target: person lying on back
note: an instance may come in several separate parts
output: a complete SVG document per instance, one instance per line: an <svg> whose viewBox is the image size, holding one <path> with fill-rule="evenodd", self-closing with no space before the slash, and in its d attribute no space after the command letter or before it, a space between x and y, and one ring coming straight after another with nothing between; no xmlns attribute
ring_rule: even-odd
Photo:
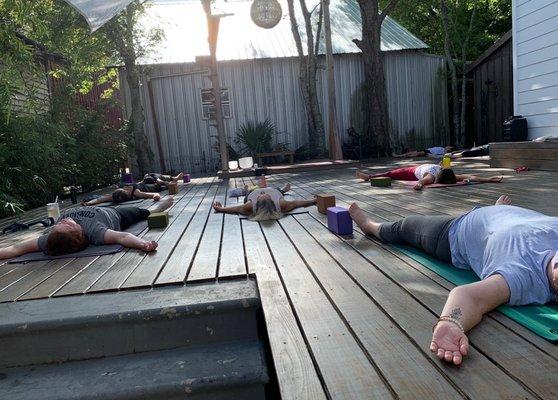
<svg viewBox="0 0 558 400"><path fill-rule="evenodd" d="M483 315L503 304L515 305L542 304L558 300L558 217L551 217L528 209L512 206L508 196L501 196L494 206L476 208L458 217L431 215L414 215L395 222L381 223L373 219L354 203L349 210L351 216L364 233L388 243L411 245L460 269L469 269L475 272L481 280L477 282L456 287L450 292L438 322L434 326L430 350L443 360L459 365L469 350L469 341L466 332L482 321Z"/></svg>
<svg viewBox="0 0 558 400"><path fill-rule="evenodd" d="M135 184L135 185L117 189L110 194L102 195L94 199L82 202L83 205L88 206L92 206L103 203L108 202L116 203L117 204L140 199L151 199L154 201L159 201L161 197L160 193L150 192L145 192L139 189L139 185Z"/></svg>
<svg viewBox="0 0 558 400"><path fill-rule="evenodd" d="M133 248L149 252L157 249L157 241L146 241L128 232L122 232L132 225L148 218L151 212L150 210L131 206L124 206L116 208L104 207L92 207L86 206L69 209L63 213L57 222L48 233L37 238L29 239L15 245L0 249L0 259L14 258L28 253L40 251L52 256L57 256L81 251L91 245L119 244L128 248ZM169 197L160 202L154 212L159 212L167 209L173 205L173 197Z"/></svg>

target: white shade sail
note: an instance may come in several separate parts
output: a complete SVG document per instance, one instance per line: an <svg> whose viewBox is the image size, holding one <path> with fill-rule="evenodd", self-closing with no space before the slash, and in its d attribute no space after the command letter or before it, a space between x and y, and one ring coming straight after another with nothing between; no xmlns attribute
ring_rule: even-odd
<svg viewBox="0 0 558 400"><path fill-rule="evenodd" d="M64 0L69 4L75 8L87 21L90 27L92 32L94 32L127 7L133 0Z"/></svg>

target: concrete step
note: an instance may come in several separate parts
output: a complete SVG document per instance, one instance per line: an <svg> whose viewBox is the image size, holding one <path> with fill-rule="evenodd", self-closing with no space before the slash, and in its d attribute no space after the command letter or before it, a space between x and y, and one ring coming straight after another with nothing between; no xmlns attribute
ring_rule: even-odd
<svg viewBox="0 0 558 400"><path fill-rule="evenodd" d="M63 362L177 348L183 348L231 342L256 340L258 336L256 312L260 305L256 284L250 280L243 280L175 287L156 288L151 290L131 291L0 304L0 370L13 367Z"/></svg>
<svg viewBox="0 0 558 400"><path fill-rule="evenodd" d="M241 399L245 400L265 398L264 386L269 381L262 347L258 340L209 346L156 351L98 359L29 367L9 368L0 372L0 398L14 400L126 399Z"/></svg>

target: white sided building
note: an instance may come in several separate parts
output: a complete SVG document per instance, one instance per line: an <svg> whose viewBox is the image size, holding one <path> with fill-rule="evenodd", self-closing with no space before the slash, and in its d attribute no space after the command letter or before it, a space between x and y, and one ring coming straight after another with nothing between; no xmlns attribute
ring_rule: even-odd
<svg viewBox="0 0 558 400"><path fill-rule="evenodd" d="M513 49L514 71L514 115L522 115L527 118L529 129L529 139L545 136L558 137L558 0L513 0Z"/></svg>

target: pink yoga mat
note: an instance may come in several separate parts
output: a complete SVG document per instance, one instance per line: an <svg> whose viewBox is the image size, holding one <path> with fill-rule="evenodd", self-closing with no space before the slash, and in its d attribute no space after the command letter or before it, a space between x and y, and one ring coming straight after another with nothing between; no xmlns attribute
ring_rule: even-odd
<svg viewBox="0 0 558 400"><path fill-rule="evenodd" d="M441 184L435 183L423 186L423 189L436 188L452 187L459 186L465 186L478 184L485 183L483 182L459 182L455 184ZM418 181L397 181L405 185L410 186L415 186Z"/></svg>

